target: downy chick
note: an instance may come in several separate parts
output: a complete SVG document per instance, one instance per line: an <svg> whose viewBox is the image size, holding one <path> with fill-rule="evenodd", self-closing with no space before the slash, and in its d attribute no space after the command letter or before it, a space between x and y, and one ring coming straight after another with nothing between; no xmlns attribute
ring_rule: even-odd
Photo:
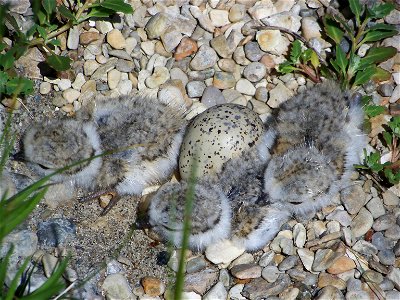
<svg viewBox="0 0 400 300"><path fill-rule="evenodd" d="M80 160L108 151L113 152L108 155L102 156L70 169L64 173L56 176L54 180L58 182L70 181L74 187L79 186L90 192L96 192L89 197L93 197L108 192L116 192L119 196L128 194L133 195L140 195L144 188L150 184L163 182L170 176L177 163L177 158L184 131L185 123L183 114L157 101L147 98L139 98L122 97L117 99L105 99L96 101L93 110L81 116L81 120L63 120L44 125L37 125L29 129L24 138L24 148L26 160L32 164L38 173L47 174L59 168ZM111 206L115 204L119 197L117 195L103 213L107 212Z"/></svg>

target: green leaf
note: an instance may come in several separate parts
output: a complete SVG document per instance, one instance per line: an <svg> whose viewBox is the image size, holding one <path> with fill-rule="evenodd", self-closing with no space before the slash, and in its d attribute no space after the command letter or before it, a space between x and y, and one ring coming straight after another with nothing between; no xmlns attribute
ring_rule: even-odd
<svg viewBox="0 0 400 300"><path fill-rule="evenodd" d="M384 170L384 174L391 184L396 184L400 182L400 171L399 171L396 173L394 173L392 169L388 168L385 168Z"/></svg>
<svg viewBox="0 0 400 300"><path fill-rule="evenodd" d="M86 17L87 18L96 17L103 18L112 16L115 12L112 10L102 7L92 7L92 8L90 12Z"/></svg>
<svg viewBox="0 0 400 300"><path fill-rule="evenodd" d="M26 31L26 36L29 37L33 36L33 34L38 30L36 30L39 25L35 24L30 28L29 28L27 32Z"/></svg>
<svg viewBox="0 0 400 300"><path fill-rule="evenodd" d="M21 94L25 94L25 95L29 94L33 92L33 82L26 78L22 78L18 77L12 79L8 81L6 88L6 92L8 95L17 94L17 95Z"/></svg>
<svg viewBox="0 0 400 300"><path fill-rule="evenodd" d="M6 15L9 9L10 4L6 2L6 4L0 5L0 20L5 20ZM2 40L2 39L5 34L7 30L7 28L5 24L5 22L0 22L0 40Z"/></svg>
<svg viewBox="0 0 400 300"><path fill-rule="evenodd" d="M4 70L8 70L9 69L13 66L15 59L13 55L13 51L8 51L4 54L0 54L0 66L2 66Z"/></svg>
<svg viewBox="0 0 400 300"><path fill-rule="evenodd" d="M72 21L75 22L76 22L76 19L72 12L64 5L59 5L57 9L60 14L67 19Z"/></svg>
<svg viewBox="0 0 400 300"><path fill-rule="evenodd" d="M1 94L5 93L6 89L6 84L9 79L9 78L8 74L2 71L0 71L0 94Z"/></svg>
<svg viewBox="0 0 400 300"><path fill-rule="evenodd" d="M3 51L8 45L5 43L0 42L0 51Z"/></svg>
<svg viewBox="0 0 400 300"><path fill-rule="evenodd" d="M62 56L58 55L52 55L48 57L47 56L46 62L53 68L57 71L64 71L69 69L71 65L72 61L69 57Z"/></svg>
<svg viewBox="0 0 400 300"><path fill-rule="evenodd" d="M290 63L292 62L287 61L285 62L280 64L278 68L279 72L286 74L290 73L294 71L300 71L300 69L295 67Z"/></svg>
<svg viewBox="0 0 400 300"><path fill-rule="evenodd" d="M381 134L383 134L383 137L386 143L387 147L390 147L388 148L392 147L393 138L392 134L388 133L390 132L385 131Z"/></svg>
<svg viewBox="0 0 400 300"><path fill-rule="evenodd" d="M61 44L61 42L57 39L53 39L49 41L49 43L55 46L60 46Z"/></svg>
<svg viewBox="0 0 400 300"><path fill-rule="evenodd" d="M369 9L368 10L368 14L370 18L380 19L383 18L389 14L395 7L396 6L392 3L385 3L383 4L374 6Z"/></svg>
<svg viewBox="0 0 400 300"><path fill-rule="evenodd" d="M346 75L346 71L348 63L348 58L347 60L346 55L339 45L337 43L336 48L336 62L341 71L344 76Z"/></svg>
<svg viewBox="0 0 400 300"><path fill-rule="evenodd" d="M318 56L314 50L312 50L311 56L310 58L312 66L316 69L317 68L320 66L320 61Z"/></svg>
<svg viewBox="0 0 400 300"><path fill-rule="evenodd" d="M328 36L337 44L339 44L341 41L343 37L344 33L340 28L340 25L334 20L329 16L326 16L324 19L325 31Z"/></svg>
<svg viewBox="0 0 400 300"><path fill-rule="evenodd" d="M46 29L40 26L37 26L37 30L42 38L45 40L47 39L47 34Z"/></svg>
<svg viewBox="0 0 400 300"><path fill-rule="evenodd" d="M393 133L394 134L399 137L400 137L400 116L394 116L396 117L392 117L392 118L388 124L388 125L391 129Z"/></svg>
<svg viewBox="0 0 400 300"><path fill-rule="evenodd" d="M290 54L290 59L293 64L297 63L301 54L301 44L299 40L295 40L292 44L292 46Z"/></svg>
<svg viewBox="0 0 400 300"><path fill-rule="evenodd" d="M311 57L313 50L311 49L307 49L302 53L301 57L303 62L306 63L311 59Z"/></svg>
<svg viewBox="0 0 400 300"><path fill-rule="evenodd" d="M42 5L46 12L48 17L52 14L56 7L56 0L42 0Z"/></svg>
<svg viewBox="0 0 400 300"><path fill-rule="evenodd" d="M41 11L38 11L36 15L39 21L39 24L42 25L46 25L48 24L46 15Z"/></svg>
<svg viewBox="0 0 400 300"><path fill-rule="evenodd" d="M391 73L379 67L375 67L375 71L371 78L373 80L379 82L385 81L390 79L391 77Z"/></svg>
<svg viewBox="0 0 400 300"><path fill-rule="evenodd" d="M360 17L362 14L362 7L359 1L360 0L349 0L349 2L350 8L352 12L355 16L358 23L359 25Z"/></svg>
<svg viewBox="0 0 400 300"><path fill-rule="evenodd" d="M382 23L378 23L376 24L371 26L367 28L366 32L367 32L371 30L388 30L386 31L396 30L396 27L394 25Z"/></svg>
<svg viewBox="0 0 400 300"><path fill-rule="evenodd" d="M322 76L326 78L334 80L337 79L336 76L332 70L326 66L325 65L321 65L320 71Z"/></svg>
<svg viewBox="0 0 400 300"><path fill-rule="evenodd" d="M360 43L361 44L369 42L373 42L381 40L386 38L391 37L397 34L398 32L395 30L388 31L376 30L372 30L368 32Z"/></svg>
<svg viewBox="0 0 400 300"><path fill-rule="evenodd" d="M368 117L374 117L381 114L385 112L385 107L377 105L368 105L364 107L364 110Z"/></svg>
<svg viewBox="0 0 400 300"><path fill-rule="evenodd" d="M133 13L133 11L132 6L126 3L125 4L123 0L106 0L102 2L101 1L100 6L111 10L115 12L121 12L125 14L129 14Z"/></svg>
<svg viewBox="0 0 400 300"><path fill-rule="evenodd" d="M360 63L358 67L359 71L373 64L385 61L390 58L397 54L397 49L393 47L375 47L377 48L372 48L368 51L367 55L363 58L361 58Z"/></svg>
<svg viewBox="0 0 400 300"><path fill-rule="evenodd" d="M376 71L376 67L375 66L372 66L368 67L362 71L357 73L354 84L353 84L354 86L359 85L361 85L369 81L372 77Z"/></svg>

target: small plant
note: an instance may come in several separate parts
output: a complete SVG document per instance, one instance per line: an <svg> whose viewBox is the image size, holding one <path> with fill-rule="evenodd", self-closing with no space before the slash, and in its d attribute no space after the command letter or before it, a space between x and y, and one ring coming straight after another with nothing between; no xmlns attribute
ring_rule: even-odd
<svg viewBox="0 0 400 300"><path fill-rule="evenodd" d="M0 24L0 95L11 95L16 93L16 87L20 87L18 94L26 95L32 93L33 89L33 82L29 79L18 76L14 66L14 62L26 53L29 48L38 47L45 55L47 65L57 71L64 71L69 69L72 61L69 57L57 54L56 47L60 46L60 42L56 37L74 26L94 17L99 18L109 17L117 12L132 13L132 7L122 0L89 0L82 2L78 0L76 3L72 1L68 2L70 7L65 6L62 1L52 0L35 0L31 2L35 18L35 24L25 32L22 32L16 20L8 10L8 5L0 5L0 20L4 20L10 25L8 30L4 23ZM4 36L9 38L12 42L11 46L4 41Z"/></svg>
<svg viewBox="0 0 400 300"><path fill-rule="evenodd" d="M289 60L283 63L279 67L279 71L283 73L288 73L294 71L299 71L305 73L315 82L320 82L319 74L329 78L333 78L340 81L343 88L348 89L364 84L370 80L381 81L388 80L392 74L376 65L394 56L397 52L396 48L392 47L371 47L363 58L357 54L361 46L367 43L377 42L389 37L396 35L398 33L395 26L388 24L373 22L383 18L391 12L394 8L393 3L376 4L370 7L362 6L358 0L349 0L350 8L354 16L353 20L346 20L337 13L331 15L327 14L324 19L324 25L325 33L335 44L335 57L330 59L329 65L322 65L318 62L316 53L311 49L302 50L299 41L293 42ZM349 49L345 49L342 44L349 43Z"/></svg>

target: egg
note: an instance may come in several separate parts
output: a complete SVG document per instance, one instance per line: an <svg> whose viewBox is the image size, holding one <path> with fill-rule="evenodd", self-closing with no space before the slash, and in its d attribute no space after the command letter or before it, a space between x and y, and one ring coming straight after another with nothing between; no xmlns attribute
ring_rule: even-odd
<svg viewBox="0 0 400 300"><path fill-rule="evenodd" d="M258 114L245 106L234 104L220 104L212 107L201 113L194 118L188 126L181 146L179 160L179 169L182 179L188 179L193 171L197 179L206 174L215 175L221 170L223 164L230 159L239 156L240 154L254 146L261 137L264 131L264 125Z"/></svg>

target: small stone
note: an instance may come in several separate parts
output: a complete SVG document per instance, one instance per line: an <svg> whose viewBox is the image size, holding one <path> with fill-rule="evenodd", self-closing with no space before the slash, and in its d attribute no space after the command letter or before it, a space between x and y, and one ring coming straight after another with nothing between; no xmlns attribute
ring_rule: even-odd
<svg viewBox="0 0 400 300"><path fill-rule="evenodd" d="M243 264L234 266L231 270L230 269L232 275L237 278L242 279L257 278L261 277L262 268L258 265L254 264Z"/></svg>
<svg viewBox="0 0 400 300"><path fill-rule="evenodd" d="M400 198L394 194L394 193L389 190L387 190L382 194L383 200L385 205L394 206L398 206L400 202Z"/></svg>
<svg viewBox="0 0 400 300"><path fill-rule="evenodd" d="M394 215L390 214L385 214L376 219L373 224L372 228L376 231L383 231L388 229L396 223L396 220Z"/></svg>
<svg viewBox="0 0 400 300"><path fill-rule="evenodd" d="M265 252L261 257L259 261L259 265L263 267L265 267L269 265L273 260L274 256L274 252L272 251L267 251L269 252Z"/></svg>
<svg viewBox="0 0 400 300"><path fill-rule="evenodd" d="M72 50L74 50L78 49L79 43L79 30L78 26L74 26L69 30L67 42L67 47Z"/></svg>
<svg viewBox="0 0 400 300"><path fill-rule="evenodd" d="M339 289L340 290L344 290L346 287L346 282L343 280L334 275L329 274L324 272L321 272L319 275L318 282L318 286L319 288L323 288L330 285L335 287Z"/></svg>
<svg viewBox="0 0 400 300"><path fill-rule="evenodd" d="M268 106L263 102L256 100L252 99L250 102L251 105L253 110L260 115L262 115L269 114L271 111L270 107ZM290 248L284 249L281 251L286 254L291 254L292 252L293 246L293 242L291 241L286 241L288 242L284 245Z"/></svg>
<svg viewBox="0 0 400 300"><path fill-rule="evenodd" d="M396 300L400 299L400 292L395 290L390 290L392 291L387 291L386 294L386 299L384 300Z"/></svg>
<svg viewBox="0 0 400 300"><path fill-rule="evenodd" d="M385 237L384 236L382 232L375 232L372 236L371 243L379 250L384 250L393 248L393 242L388 239Z"/></svg>
<svg viewBox="0 0 400 300"><path fill-rule="evenodd" d="M366 207L371 213L371 214L373 217L375 219L385 214L385 209L384 207L381 199L377 197L373 197L367 204Z"/></svg>
<svg viewBox="0 0 400 300"><path fill-rule="evenodd" d="M145 41L140 44L141 48L148 56L152 56L155 52L155 44L151 41Z"/></svg>
<svg viewBox="0 0 400 300"><path fill-rule="evenodd" d="M78 73L76 76L75 80L72 84L72 88L76 90L80 91L82 87L86 81L84 76L83 73Z"/></svg>
<svg viewBox="0 0 400 300"><path fill-rule="evenodd" d="M371 282L378 284L379 284L383 281L383 277L382 274L379 273L372 270L366 270L362 275L362 276L366 281Z"/></svg>
<svg viewBox="0 0 400 300"><path fill-rule="evenodd" d="M189 260L186 265L186 269L187 273L194 273L206 268L207 267L207 263L204 258L200 256L201 257L196 257L192 259Z"/></svg>
<svg viewBox="0 0 400 300"><path fill-rule="evenodd" d="M386 15L384 19L388 24L399 25L400 23L400 13L398 9L393 9L390 14Z"/></svg>
<svg viewBox="0 0 400 300"><path fill-rule="evenodd" d="M321 37L321 29L315 17L303 17L301 21L301 27L303 35L306 40L309 40L313 38L317 38Z"/></svg>
<svg viewBox="0 0 400 300"><path fill-rule="evenodd" d="M356 268L356 266L353 260L348 257L344 256L341 256L343 257L339 257L327 270L327 272L331 274L339 274Z"/></svg>
<svg viewBox="0 0 400 300"><path fill-rule="evenodd" d="M76 234L76 226L71 220L63 218L55 218L53 219L49 219L45 221L39 223L37 232L38 236L38 240L41 245L49 247L55 247L66 244L71 239L75 238Z"/></svg>
<svg viewBox="0 0 400 300"><path fill-rule="evenodd" d="M382 250L378 252L378 256L379 260L383 265L387 265L390 266L395 264L395 255L393 251L394 250L388 249L384 250Z"/></svg>
<svg viewBox="0 0 400 300"><path fill-rule="evenodd" d="M363 240L360 240L356 242L352 248L354 251L358 252L363 255L368 257L369 256L376 255L378 252L377 248L372 244L368 242Z"/></svg>
<svg viewBox="0 0 400 300"><path fill-rule="evenodd" d="M280 274L277 280L273 283L269 283L261 278L257 278L253 280L244 287L242 294L244 296L251 299L259 299L277 295L284 291L288 287L290 283L290 277L286 274Z"/></svg>
<svg viewBox="0 0 400 300"><path fill-rule="evenodd" d="M279 107L279 105L287 100L293 96L293 91L289 90L283 83L278 83L276 87L269 91L270 96L269 99L267 103L271 108L275 108Z"/></svg>
<svg viewBox="0 0 400 300"><path fill-rule="evenodd" d="M120 80L116 89L122 95L129 95L132 90L132 82L128 79L124 80Z"/></svg>
<svg viewBox="0 0 400 300"><path fill-rule="evenodd" d="M297 248L303 248L305 244L306 238L306 230L303 224L299 223L297 223L293 228L293 232L294 242Z"/></svg>
<svg viewBox="0 0 400 300"><path fill-rule="evenodd" d="M108 51L109 56L116 57L124 60L128 60L128 61L132 60L131 56L124 50L112 50Z"/></svg>
<svg viewBox="0 0 400 300"><path fill-rule="evenodd" d="M334 262L342 256L342 254L334 251L330 249L320 249L316 251L315 257L312 266L312 270L315 271L323 271L332 266Z"/></svg>
<svg viewBox="0 0 400 300"><path fill-rule="evenodd" d="M280 299L285 300L296 300L298 295L299 295L300 291L298 288L294 287L295 288L289 288L284 291L283 292L279 294Z"/></svg>
<svg viewBox="0 0 400 300"><path fill-rule="evenodd" d="M81 33L79 37L80 43L80 44L85 45L87 45L95 41L99 40L101 36L100 35L98 32L88 31L87 32Z"/></svg>
<svg viewBox="0 0 400 300"><path fill-rule="evenodd" d="M247 79L252 82L256 82L261 80L262 79L263 79L266 74L266 67L261 63L257 62L253 62L246 66L243 72L243 74L245 77Z"/></svg>
<svg viewBox="0 0 400 300"><path fill-rule="evenodd" d="M308 249L302 248L304 249L298 249L297 252L306 270L311 271L314 260L314 253Z"/></svg>
<svg viewBox="0 0 400 300"><path fill-rule="evenodd" d="M232 268L234 266L243 264L247 264L254 263L254 256L249 253L245 253L243 254L237 258L230 264L229 268Z"/></svg>
<svg viewBox="0 0 400 300"><path fill-rule="evenodd" d="M210 44L214 50L218 53L218 55L224 58L228 58L232 55L233 51L233 49L230 49L228 45L227 40L224 35L219 35L221 36L216 37L210 41Z"/></svg>
<svg viewBox="0 0 400 300"><path fill-rule="evenodd" d="M244 284L236 284L230 289L228 295L228 299L237 300L246 300L246 298L242 296L242 292L244 287Z"/></svg>
<svg viewBox="0 0 400 300"><path fill-rule="evenodd" d="M172 68L170 71L170 76L172 80L180 80L182 82L183 86L187 85L188 81L189 81L188 77L185 72L178 68Z"/></svg>
<svg viewBox="0 0 400 300"><path fill-rule="evenodd" d="M257 87L256 90L255 95L254 95L256 99L263 102L267 102L268 101L268 97L269 95L268 91L266 87Z"/></svg>
<svg viewBox="0 0 400 300"><path fill-rule="evenodd" d="M134 62L129 60L119 59L118 60L116 66L116 70L120 71L118 72L128 73L132 72L134 70L135 66Z"/></svg>
<svg viewBox="0 0 400 300"><path fill-rule="evenodd" d="M350 225L352 220L349 214L344 210L342 210L338 209L334 211L325 218L328 220L334 220L340 223L341 225L346 227Z"/></svg>
<svg viewBox="0 0 400 300"><path fill-rule="evenodd" d="M107 33L107 43L112 47L115 49L123 49L126 47L126 43L125 39L122 34L118 29L114 29Z"/></svg>
<svg viewBox="0 0 400 300"><path fill-rule="evenodd" d="M193 16L193 17L197 19L201 27L208 31L209 32L214 32L215 28L215 27L210 19L207 15L203 14L201 10L198 7L194 6L190 6L190 11Z"/></svg>
<svg viewBox="0 0 400 300"><path fill-rule="evenodd" d="M279 30L262 30L257 32L256 37L258 42L260 46L263 51L271 53L271 54L280 55L287 51L290 43L288 39L282 36Z"/></svg>
<svg viewBox="0 0 400 300"><path fill-rule="evenodd" d="M65 99L66 99L68 103L72 103L79 98L79 97L81 93L78 91L71 88L68 89L62 92L62 94Z"/></svg>
<svg viewBox="0 0 400 300"><path fill-rule="evenodd" d="M102 285L102 288L106 296L106 299L134 299L136 298L133 294L130 287L128 282L124 275L120 273L115 273L117 274L112 274L107 276L104 281Z"/></svg>
<svg viewBox="0 0 400 300"><path fill-rule="evenodd" d="M155 67L152 75L146 79L146 86L150 88L156 88L160 86L160 85L164 83L169 79L170 75L168 69L164 67Z"/></svg>
<svg viewBox="0 0 400 300"><path fill-rule="evenodd" d="M385 237L386 237L392 240L400 240L400 226L396 224L392 226L385 231Z"/></svg>
<svg viewBox="0 0 400 300"><path fill-rule="evenodd" d="M90 76L90 75L94 74L94 73L99 67L101 65L94 60L88 60L86 61L85 61L83 69L84 69L84 73L86 76Z"/></svg>
<svg viewBox="0 0 400 300"><path fill-rule="evenodd" d="M214 10L210 10L209 15L211 21L214 27L220 27L230 24L229 17L229 12L225 10L221 10L213 9Z"/></svg>
<svg viewBox="0 0 400 300"><path fill-rule="evenodd" d="M256 42L248 42L244 47L245 56L251 61L254 62L258 62L262 57L265 53L261 50L258 43Z"/></svg>
<svg viewBox="0 0 400 300"><path fill-rule="evenodd" d="M226 72L216 72L213 79L213 84L216 88L221 89L228 89L234 87L236 83L236 81L233 75L233 74Z"/></svg>
<svg viewBox="0 0 400 300"><path fill-rule="evenodd" d="M286 257L279 265L278 267L279 271L286 271L293 268L298 262L298 257L294 255L293 255Z"/></svg>
<svg viewBox="0 0 400 300"><path fill-rule="evenodd" d="M39 90L40 94L44 95L50 93L51 89L51 84L47 82L42 82L40 85Z"/></svg>
<svg viewBox="0 0 400 300"><path fill-rule="evenodd" d="M369 293L365 291L359 290L357 291L348 291L346 294L346 299L350 300L358 300L371 299Z"/></svg>
<svg viewBox="0 0 400 300"><path fill-rule="evenodd" d="M239 92L246 95L250 95L250 96L254 95L256 90L254 86L249 80L245 79L240 79L236 84L236 85L235 89Z"/></svg>
<svg viewBox="0 0 400 300"><path fill-rule="evenodd" d="M236 66L237 66L234 60L230 58L223 58L218 61L218 65L222 71L233 73L236 71Z"/></svg>
<svg viewBox="0 0 400 300"><path fill-rule="evenodd" d="M45 253L43 257L42 256L42 261L45 274L48 279L51 276L55 269L58 262L58 259L52 255Z"/></svg>
<svg viewBox="0 0 400 300"><path fill-rule="evenodd" d="M210 47L206 45L202 45L190 63L190 67L194 70L205 70L205 69L213 67L216 63L218 58L216 53L215 50Z"/></svg>
<svg viewBox="0 0 400 300"><path fill-rule="evenodd" d="M388 274L387 273L387 278L391 280L394 284L396 289L399 290L400 290L400 268L392 268Z"/></svg>
<svg viewBox="0 0 400 300"><path fill-rule="evenodd" d="M297 15L295 15L290 12L281 12L283 13L273 15L263 19L263 23L267 25L281 27L289 30L293 32L297 32L300 29L301 23L300 24L301 17Z"/></svg>
<svg viewBox="0 0 400 300"><path fill-rule="evenodd" d="M248 12L254 19L259 20L275 14L277 13L277 11L274 5L271 0L266 0L264 1L260 1L249 9L248 8Z"/></svg>
<svg viewBox="0 0 400 300"><path fill-rule="evenodd" d="M173 28L168 30L164 33L161 36L161 40L166 51L168 52L172 52L179 44L182 39L183 35L177 30Z"/></svg>
<svg viewBox="0 0 400 300"><path fill-rule="evenodd" d="M154 277L144 277L141 281L141 283L144 289L144 292L148 295L153 297L158 296L164 293L165 291L165 284L160 280Z"/></svg>
<svg viewBox="0 0 400 300"><path fill-rule="evenodd" d="M206 269L199 272L195 273L186 274L185 279L184 286L184 290L189 292L190 291L196 292L196 293L200 294L204 294L217 279L218 277L218 272L212 269Z"/></svg>
<svg viewBox="0 0 400 300"><path fill-rule="evenodd" d="M362 207L357 215L353 220L351 226L351 231L353 236L355 237L359 237L365 234L372 226L373 222L373 218L371 214L368 210L363 207Z"/></svg>
<svg viewBox="0 0 400 300"><path fill-rule="evenodd" d="M35 233L28 230L23 230L19 231L14 231L5 236L0 246L0 257L4 259L12 244L14 248L10 258L10 266L17 266L18 261L32 255L36 251L38 243L38 237Z"/></svg>
<svg viewBox="0 0 400 300"><path fill-rule="evenodd" d="M119 82L121 78L121 72L115 69L114 69L109 72L108 71L107 78L107 82L110 89L114 89L117 87Z"/></svg>
<svg viewBox="0 0 400 300"><path fill-rule="evenodd" d="M57 85L61 91L63 91L70 88L71 86L71 81L68 79L60 79L57 84Z"/></svg>
<svg viewBox="0 0 400 300"><path fill-rule="evenodd" d="M178 61L193 54L194 53L196 53L198 49L197 43L192 39L187 37L183 37L181 41L176 50L174 54L174 58Z"/></svg>
<svg viewBox="0 0 400 300"><path fill-rule="evenodd" d="M263 269L261 275L262 277L270 283L271 283L275 282L278 278L280 273L281 273L276 266L268 266L264 268Z"/></svg>
<svg viewBox="0 0 400 300"><path fill-rule="evenodd" d="M201 99L201 103L202 103L208 107L210 107L219 104L226 103L226 101L221 91L215 87L213 86L208 86L204 91L203 95Z"/></svg>
<svg viewBox="0 0 400 300"><path fill-rule="evenodd" d="M162 13L158 13L156 14L150 18L145 27L147 34L149 39L153 39L158 38L167 31L168 28L170 27L171 23L167 15Z"/></svg>
<svg viewBox="0 0 400 300"><path fill-rule="evenodd" d="M187 92L189 97L194 98L198 98L202 96L206 86L203 81L190 81L186 86Z"/></svg>
<svg viewBox="0 0 400 300"><path fill-rule="evenodd" d="M333 286L329 285L320 290L318 293L317 297L314 299L319 300L331 299L340 300L344 300L344 297L341 291L337 288Z"/></svg>
<svg viewBox="0 0 400 300"><path fill-rule="evenodd" d="M194 292L182 292L181 297L182 300L202 300L202 299L201 295L198 294ZM141 299L145 300L147 299L141 298Z"/></svg>
<svg viewBox="0 0 400 300"><path fill-rule="evenodd" d="M222 264L227 265L236 258L240 256L240 255L244 253L244 248L239 248L232 243L231 241L227 240L222 240L221 242L213 244L212 244L206 248L205 254L208 260L215 264Z"/></svg>
<svg viewBox="0 0 400 300"><path fill-rule="evenodd" d="M228 294L222 282L219 282L213 286L203 297L203 300L208 300L223 299L227 299Z"/></svg>
<svg viewBox="0 0 400 300"><path fill-rule="evenodd" d="M366 195L361 185L353 185L349 187L342 190L341 195L341 200L347 211L351 214L357 214L360 210L365 204L366 200Z"/></svg>
<svg viewBox="0 0 400 300"><path fill-rule="evenodd" d="M230 8L228 17L231 22L235 22L242 21L246 13L246 6L243 4L235 4Z"/></svg>

